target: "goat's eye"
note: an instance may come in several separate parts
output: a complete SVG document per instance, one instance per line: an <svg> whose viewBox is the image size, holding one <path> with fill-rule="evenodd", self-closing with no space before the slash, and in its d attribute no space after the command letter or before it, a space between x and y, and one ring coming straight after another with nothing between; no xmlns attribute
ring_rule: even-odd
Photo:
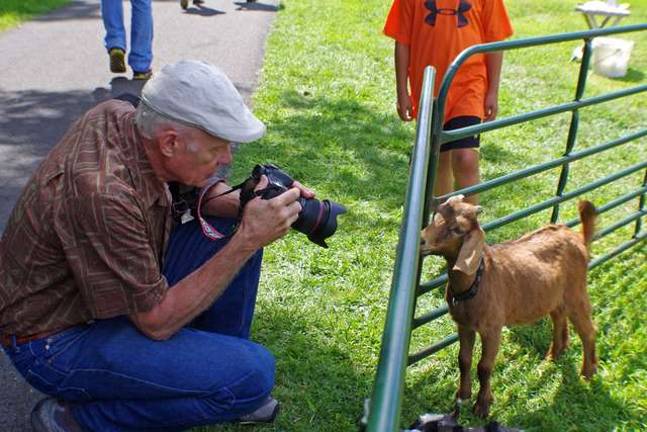
<svg viewBox="0 0 647 432"><path fill-rule="evenodd" d="M456 235L461 235L462 233L461 229L457 226L454 226L449 228L450 233Z"/></svg>

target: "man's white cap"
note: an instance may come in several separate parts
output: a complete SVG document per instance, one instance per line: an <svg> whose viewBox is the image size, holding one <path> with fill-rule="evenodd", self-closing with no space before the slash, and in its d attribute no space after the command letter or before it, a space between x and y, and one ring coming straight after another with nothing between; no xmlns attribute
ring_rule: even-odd
<svg viewBox="0 0 647 432"><path fill-rule="evenodd" d="M144 104L159 114L184 124L199 128L212 135L232 142L243 143L257 140L265 134L265 125L252 114L229 78L218 68L205 62L190 60L185 60L165 66L146 83L142 90L141 99Z"/></svg>

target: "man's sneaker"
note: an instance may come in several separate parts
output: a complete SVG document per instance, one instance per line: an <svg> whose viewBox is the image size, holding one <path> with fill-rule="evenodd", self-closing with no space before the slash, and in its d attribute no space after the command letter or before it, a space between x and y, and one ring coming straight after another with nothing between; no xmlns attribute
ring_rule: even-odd
<svg viewBox="0 0 647 432"><path fill-rule="evenodd" d="M114 73L122 73L126 72L125 57L125 51L119 48L109 48L110 66L110 71Z"/></svg>
<svg viewBox="0 0 647 432"><path fill-rule="evenodd" d="M147 70L149 71L133 71L133 80L147 80L151 78L152 76L152 70Z"/></svg>
<svg viewBox="0 0 647 432"><path fill-rule="evenodd" d="M237 423L250 425L257 424L263 424L272 423L275 419L278 413L280 405L278 401L269 395L263 404L263 405L253 412L238 418Z"/></svg>
<svg viewBox="0 0 647 432"><path fill-rule="evenodd" d="M75 420L67 408L62 404L53 398L45 398L37 403L31 414L31 423L32 427L35 432L83 432L81 428Z"/></svg>

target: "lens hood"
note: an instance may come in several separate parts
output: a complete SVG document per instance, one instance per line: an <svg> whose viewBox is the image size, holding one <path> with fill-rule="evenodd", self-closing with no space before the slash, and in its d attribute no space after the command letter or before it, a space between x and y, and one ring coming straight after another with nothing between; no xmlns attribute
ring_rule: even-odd
<svg viewBox="0 0 647 432"><path fill-rule="evenodd" d="M328 248L328 246L325 242L326 239L334 234L337 228L337 216L347 212L346 208L342 205L326 199L321 202L321 205L323 209L321 221L317 227L308 234L308 239L314 243L324 248Z"/></svg>

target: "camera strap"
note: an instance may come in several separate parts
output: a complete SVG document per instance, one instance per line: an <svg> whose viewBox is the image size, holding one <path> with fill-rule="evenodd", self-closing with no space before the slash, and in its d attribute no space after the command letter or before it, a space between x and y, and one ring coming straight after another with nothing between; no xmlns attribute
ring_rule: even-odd
<svg viewBox="0 0 647 432"><path fill-rule="evenodd" d="M201 189L196 210L197 216L204 236L211 240L218 240L233 235L237 228L237 224L230 234L225 235L212 226L202 215L202 206L213 199L226 195L240 189L242 183L233 187L229 190L215 196L204 199L209 190L219 183L225 180L220 178L216 178Z"/></svg>
<svg viewBox="0 0 647 432"><path fill-rule="evenodd" d="M198 220L200 224L203 235L211 240L218 240L233 235L236 231L238 227L238 223L229 234L223 234L210 224L202 215L202 206L212 200L231 193L242 188L245 182L243 182L222 193L205 199L205 197L210 189L219 183L225 180L220 178L215 178L202 188L199 195L197 208L196 211ZM251 198L262 196L269 188L253 191ZM242 206L239 211L238 220L239 222L242 217Z"/></svg>

